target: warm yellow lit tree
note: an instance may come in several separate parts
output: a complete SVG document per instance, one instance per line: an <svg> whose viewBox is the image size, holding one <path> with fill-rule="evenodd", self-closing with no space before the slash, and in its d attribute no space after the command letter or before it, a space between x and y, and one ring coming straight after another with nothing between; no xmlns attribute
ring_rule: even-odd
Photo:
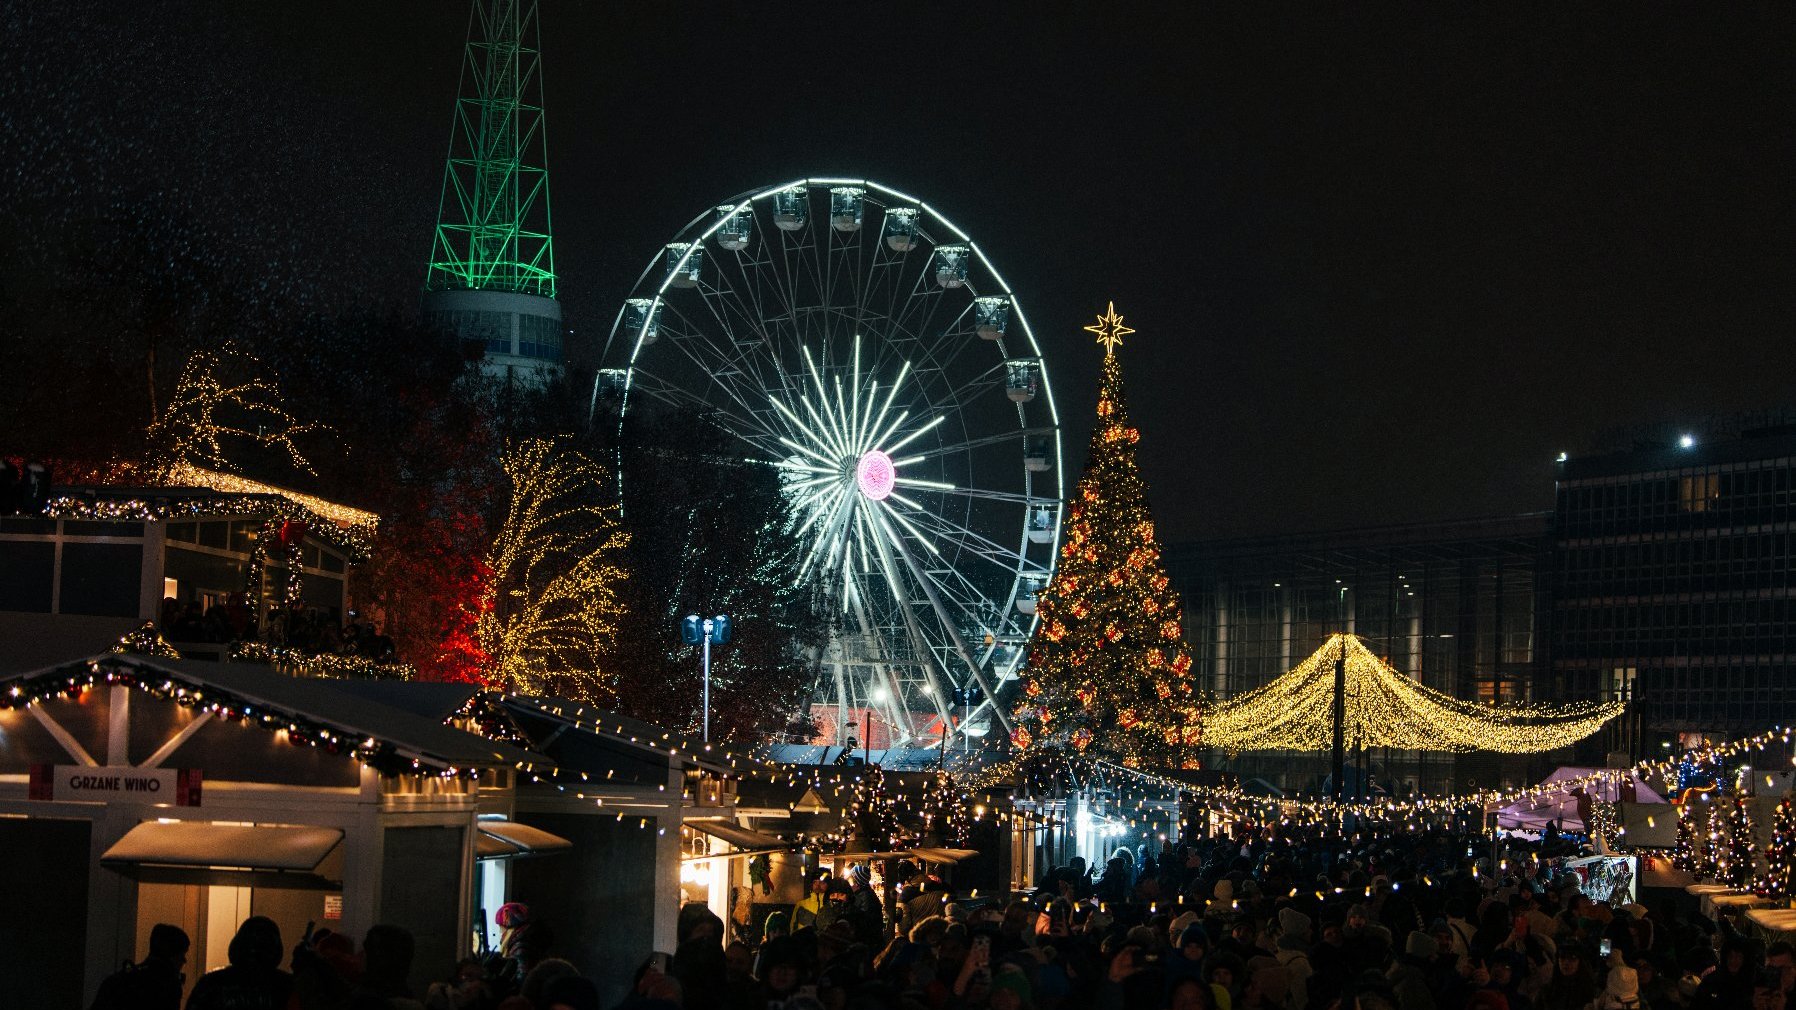
<svg viewBox="0 0 1796 1010"><path fill-rule="evenodd" d="M1038 600L1040 631L1031 648L1011 740L1027 759L1076 760L1080 755L1113 759L1132 767L1194 767L1201 723L1201 705L1191 682L1192 659L1183 637L1180 600L1161 564L1160 549L1135 452L1141 434L1128 419L1120 363L1113 350L1130 331L1112 308L1091 328L1106 351L1087 466L1068 507L1058 571Z"/></svg>
<svg viewBox="0 0 1796 1010"><path fill-rule="evenodd" d="M296 442L297 437L320 428L316 423L303 423L285 409L278 385L263 376L261 362L228 340L215 349L196 351L186 363L172 396L147 431L149 466L156 479L165 480L182 465L235 473L240 470L229 453L230 446L252 447L281 455L296 468L313 474L313 467Z"/></svg>
<svg viewBox="0 0 1796 1010"><path fill-rule="evenodd" d="M529 694L552 694L583 701L601 698L610 685L600 661L614 641L622 611L616 592L626 573L618 562L629 536L619 525L615 507L604 504L607 477L604 467L560 439L535 438L508 447L501 462L511 489L508 509L484 562L490 574L476 622L476 636L483 661L483 678L489 687Z"/></svg>

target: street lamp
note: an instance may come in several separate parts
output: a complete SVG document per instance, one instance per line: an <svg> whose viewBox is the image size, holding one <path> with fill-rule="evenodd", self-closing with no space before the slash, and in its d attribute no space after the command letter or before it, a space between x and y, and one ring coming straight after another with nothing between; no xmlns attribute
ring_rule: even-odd
<svg viewBox="0 0 1796 1010"><path fill-rule="evenodd" d="M731 620L726 614L702 619L698 614L690 614L683 619L681 625L682 641L688 645L702 645L703 693L703 741L709 743L709 692L710 648L712 644L726 644L731 638Z"/></svg>

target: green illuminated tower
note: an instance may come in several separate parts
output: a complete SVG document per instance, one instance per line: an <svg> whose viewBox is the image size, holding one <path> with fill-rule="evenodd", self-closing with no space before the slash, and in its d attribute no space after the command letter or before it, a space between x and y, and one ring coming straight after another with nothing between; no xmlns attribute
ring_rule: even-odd
<svg viewBox="0 0 1796 1010"><path fill-rule="evenodd" d="M541 77L540 30L536 0L473 0L434 241L427 269L423 307L426 318L460 340L485 344L484 368L491 374L537 382L562 363L562 314L556 295Z"/></svg>

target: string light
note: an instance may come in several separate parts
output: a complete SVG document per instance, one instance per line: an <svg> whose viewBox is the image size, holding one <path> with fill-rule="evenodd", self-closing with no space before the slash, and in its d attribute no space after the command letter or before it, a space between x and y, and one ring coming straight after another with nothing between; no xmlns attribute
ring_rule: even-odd
<svg viewBox="0 0 1796 1010"><path fill-rule="evenodd" d="M627 573L617 560L629 537L617 520L616 507L596 504L606 483L603 468L584 453L564 447L560 439L529 439L508 448L500 462L512 486L508 512L486 556L487 583L476 614L476 639L487 660L483 673L488 685L525 693L562 695L581 700L599 695L608 681L598 664L614 638L624 609L615 591Z"/></svg>
<svg viewBox="0 0 1796 1010"><path fill-rule="evenodd" d="M214 493L185 495L177 487L159 491L152 497L115 498L93 491L57 495L47 501L44 515L48 518L84 521L180 522L233 517L268 519L271 515L282 520L308 524L308 533L345 552L352 563L362 561L371 553L375 523L343 528L289 499L271 495L249 495L222 497Z"/></svg>
<svg viewBox="0 0 1796 1010"><path fill-rule="evenodd" d="M1355 635L1333 634L1323 646L1288 673L1263 686L1213 706L1205 718L1206 742L1232 753L1248 750L1328 751L1333 747L1334 666L1337 658L1345 656L1345 733L1348 746L1460 752L1477 750L1516 754L1556 750L1586 738L1625 709L1624 701L1492 706L1463 701L1423 686L1374 656Z"/></svg>
<svg viewBox="0 0 1796 1010"><path fill-rule="evenodd" d="M289 745L314 747L351 758L388 778L405 775L471 781L483 774L480 767L469 767L425 754L413 754L378 736L363 736L359 730L241 695L181 673L138 662L124 655L88 661L84 666L56 668L16 680L0 698L0 709L22 709L58 698L78 696L99 686L123 686L191 710L267 731ZM510 764L518 771L528 773L540 767L534 759Z"/></svg>
<svg viewBox="0 0 1796 1010"><path fill-rule="evenodd" d="M279 450L296 469L316 473L294 440L297 436L322 429L320 424L299 421L282 406L280 391L273 381L260 377L261 362L229 341L215 349L196 351L187 361L168 404L146 432L152 455L151 467L165 479L181 464L203 464L213 470L234 470L223 445L227 441L244 441L263 448ZM254 423L254 430L232 423L238 417Z"/></svg>

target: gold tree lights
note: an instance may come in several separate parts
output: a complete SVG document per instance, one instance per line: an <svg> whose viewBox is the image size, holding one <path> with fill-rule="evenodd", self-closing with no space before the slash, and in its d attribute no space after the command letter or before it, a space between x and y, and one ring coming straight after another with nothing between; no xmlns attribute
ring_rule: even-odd
<svg viewBox="0 0 1796 1010"><path fill-rule="evenodd" d="M627 575L618 560L629 535L618 525L615 507L604 503L605 472L593 459L555 439L529 439L507 448L501 463L511 486L510 507L483 563L487 580L473 614L485 681L488 687L523 693L556 694L580 701L602 696L611 683L601 667L614 640L623 612L616 588Z"/></svg>
<svg viewBox="0 0 1796 1010"><path fill-rule="evenodd" d="M1087 466L1066 511L1063 546L1055 579L1037 597L1040 632L1031 647L1011 741L1021 750L1109 757L1128 767L1194 767L1202 713L1191 687L1191 657L1183 637L1180 601L1163 569L1143 478L1135 455L1141 432L1129 422L1117 347L1130 332L1113 306L1088 328L1105 350L1095 425L1091 438Z"/></svg>
<svg viewBox="0 0 1796 1010"><path fill-rule="evenodd" d="M1624 709L1623 701L1494 706L1460 700L1422 685L1375 656L1353 635L1336 634L1296 668L1263 686L1213 706L1205 719L1205 742L1231 752L1262 750L1328 751L1333 747L1334 666L1337 658L1345 658L1344 738L1349 747L1387 747L1410 750L1530 753L1559 749L1589 736Z"/></svg>

